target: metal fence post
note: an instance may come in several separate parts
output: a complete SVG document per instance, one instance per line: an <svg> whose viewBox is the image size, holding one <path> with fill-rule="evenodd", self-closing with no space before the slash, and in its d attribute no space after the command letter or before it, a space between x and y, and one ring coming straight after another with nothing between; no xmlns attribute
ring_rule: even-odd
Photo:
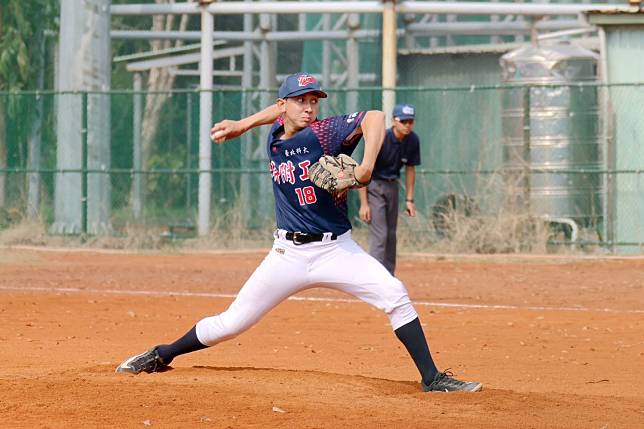
<svg viewBox="0 0 644 429"><path fill-rule="evenodd" d="M191 160L192 156L192 93L188 92L186 95L186 113L187 117L186 122L186 169L192 169L192 164ZM190 213L190 209L192 205L192 200L191 196L192 190L192 177L191 173L186 173L186 207L187 213Z"/></svg>
<svg viewBox="0 0 644 429"><path fill-rule="evenodd" d="M530 209L531 189L531 148L530 149L531 142L531 87L529 84L524 87L523 106L523 147L524 173L524 199L523 203L528 213Z"/></svg>
<svg viewBox="0 0 644 429"><path fill-rule="evenodd" d="M87 115L88 101L88 96L87 92L82 92L81 97L82 102L81 105L82 124L81 129L81 230L83 236L87 234L87 211L88 176L87 168L88 162L88 143L87 139L88 129L88 119Z"/></svg>
<svg viewBox="0 0 644 429"><path fill-rule="evenodd" d="M136 221L140 222L143 216L143 178L140 171L143 169L141 132L142 122L142 105L143 101L142 88L142 78L141 73L135 73L133 77L133 87L134 91L133 98L133 163L132 167L133 171L132 198L132 204L133 216Z"/></svg>

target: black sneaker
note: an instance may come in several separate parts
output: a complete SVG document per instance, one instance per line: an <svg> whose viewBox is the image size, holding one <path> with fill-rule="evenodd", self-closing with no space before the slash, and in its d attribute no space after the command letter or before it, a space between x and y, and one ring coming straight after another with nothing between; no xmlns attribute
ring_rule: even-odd
<svg viewBox="0 0 644 429"><path fill-rule="evenodd" d="M116 372L123 372L137 374L144 372L148 373L159 372L169 369L168 365L160 357L157 350L158 346L147 351L129 358L122 363L116 368Z"/></svg>
<svg viewBox="0 0 644 429"><path fill-rule="evenodd" d="M478 382L466 382L457 380L449 370L444 371L446 372L440 372L436 374L433 381L428 385L423 381L421 384L424 392L434 391L451 392L457 391L474 392L482 390L482 383Z"/></svg>

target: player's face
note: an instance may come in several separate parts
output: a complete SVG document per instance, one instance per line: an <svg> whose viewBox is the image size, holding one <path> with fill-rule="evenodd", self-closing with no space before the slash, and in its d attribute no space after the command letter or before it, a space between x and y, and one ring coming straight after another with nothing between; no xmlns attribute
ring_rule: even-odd
<svg viewBox="0 0 644 429"><path fill-rule="evenodd" d="M409 135L413 131L414 123L414 119L408 119L402 120L396 117L394 119L393 126L398 133L404 136Z"/></svg>
<svg viewBox="0 0 644 429"><path fill-rule="evenodd" d="M284 115L285 123L298 130L308 127L317 117L319 110L319 97L314 93L304 93L306 94L279 100L278 103L280 109Z"/></svg>

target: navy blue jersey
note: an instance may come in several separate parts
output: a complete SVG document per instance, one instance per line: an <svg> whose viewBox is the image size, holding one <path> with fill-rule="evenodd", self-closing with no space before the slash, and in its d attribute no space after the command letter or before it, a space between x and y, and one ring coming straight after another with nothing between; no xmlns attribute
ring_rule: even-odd
<svg viewBox="0 0 644 429"><path fill-rule="evenodd" d="M308 177L308 167L319 160L323 154L336 156L342 153L351 155L362 136L360 125L366 112L358 112L350 115L339 116L313 122L310 126L300 131L290 139L280 141L280 136L283 132L283 119L279 118L272 126L268 139L269 168L272 176L276 207L276 219L278 228L294 232L318 233L331 232L339 235L351 229L347 211L347 192L340 196L334 195L314 185Z"/></svg>
<svg viewBox="0 0 644 429"><path fill-rule="evenodd" d="M382 147L377 158L372 176L373 179L390 180L399 178L402 165L406 165L413 166L420 165L420 144L418 136L412 131L403 141L398 141L395 136L392 129L388 129L386 133Z"/></svg>

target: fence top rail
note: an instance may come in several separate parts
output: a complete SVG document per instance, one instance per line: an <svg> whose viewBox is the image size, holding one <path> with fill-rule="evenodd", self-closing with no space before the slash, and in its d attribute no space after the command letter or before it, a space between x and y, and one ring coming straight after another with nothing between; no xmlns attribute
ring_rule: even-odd
<svg viewBox="0 0 644 429"><path fill-rule="evenodd" d="M344 93L350 91L360 92L381 91L385 89L392 89L396 91L441 92L454 92L488 90L502 90L522 88L558 88L562 87L585 88L605 87L612 88L621 88L644 87L644 82L634 82L604 83L596 81L582 82L542 83L521 83L486 85L452 86L434 87L410 86L399 86L395 88L389 88L377 86L338 89L334 88L324 90L333 93ZM221 93L275 93L278 88L215 88L207 90L196 88L179 88L165 91L154 91L123 89L116 89L103 91L99 90L72 90L68 91L42 90L0 91L0 96L20 96L75 95L89 94L104 95L165 94L198 94L202 92Z"/></svg>

